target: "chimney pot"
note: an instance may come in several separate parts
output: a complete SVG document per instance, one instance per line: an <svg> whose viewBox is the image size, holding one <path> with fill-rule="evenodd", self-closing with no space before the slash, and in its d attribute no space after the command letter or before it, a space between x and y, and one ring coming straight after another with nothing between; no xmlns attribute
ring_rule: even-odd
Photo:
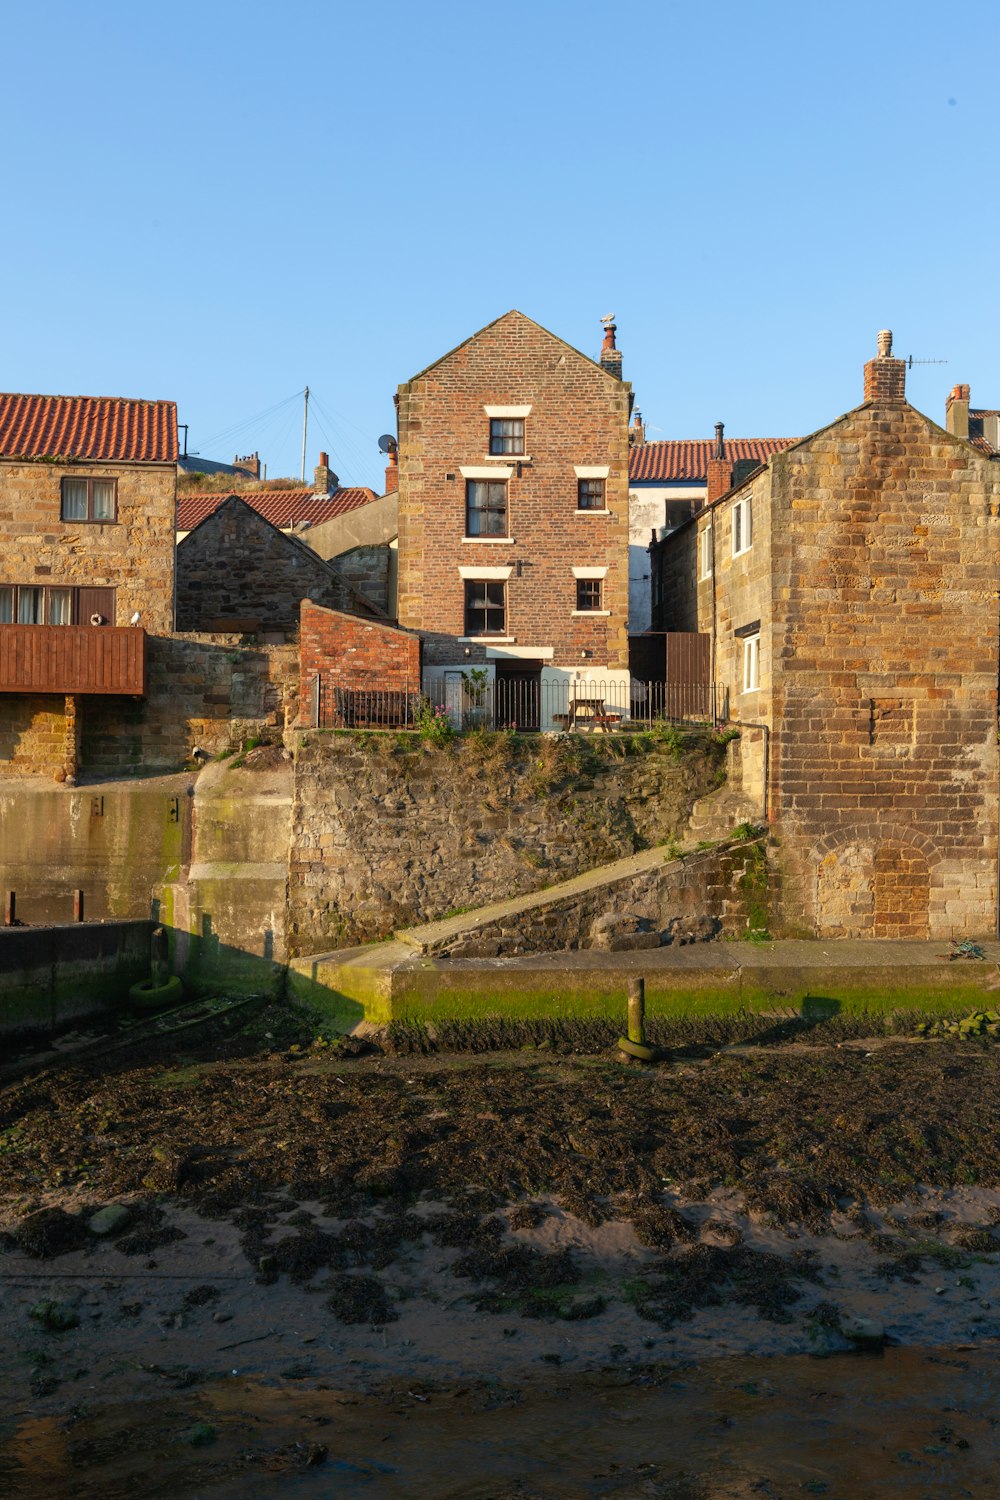
<svg viewBox="0 0 1000 1500"><path fill-rule="evenodd" d="M715 441L713 455L714 459L723 459L725 456L724 433L724 422L717 422L715 425Z"/></svg>
<svg viewBox="0 0 1000 1500"><path fill-rule="evenodd" d="M322 467L329 467L329 458L327 452L321 451L319 455L319 465Z"/></svg>
<svg viewBox="0 0 1000 1500"><path fill-rule="evenodd" d="M601 320L604 326L604 336L600 358L601 367L620 380L622 376L622 355L616 344L616 325L613 315Z"/></svg>
<svg viewBox="0 0 1000 1500"><path fill-rule="evenodd" d="M901 405L905 403L905 385L906 361L892 357L892 331L882 329L878 334L878 355L864 365L864 401L882 405Z"/></svg>
<svg viewBox="0 0 1000 1500"><path fill-rule="evenodd" d="M955 384L946 401L946 430L954 436L965 439L969 438L969 422L970 388L969 384Z"/></svg>

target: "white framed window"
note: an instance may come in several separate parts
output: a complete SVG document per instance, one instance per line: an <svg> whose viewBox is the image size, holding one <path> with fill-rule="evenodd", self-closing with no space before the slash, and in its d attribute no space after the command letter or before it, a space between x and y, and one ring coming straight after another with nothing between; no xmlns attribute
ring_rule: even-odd
<svg viewBox="0 0 1000 1500"><path fill-rule="evenodd" d="M712 576L713 568L713 527L709 525L701 531L699 538L699 578L703 580Z"/></svg>
<svg viewBox="0 0 1000 1500"><path fill-rule="evenodd" d="M759 690L760 682L760 635L758 633L743 637L743 686L742 691L745 693Z"/></svg>
<svg viewBox="0 0 1000 1500"><path fill-rule="evenodd" d="M749 495L735 502L732 509L732 555L736 557L750 550L752 543L752 517L751 498Z"/></svg>

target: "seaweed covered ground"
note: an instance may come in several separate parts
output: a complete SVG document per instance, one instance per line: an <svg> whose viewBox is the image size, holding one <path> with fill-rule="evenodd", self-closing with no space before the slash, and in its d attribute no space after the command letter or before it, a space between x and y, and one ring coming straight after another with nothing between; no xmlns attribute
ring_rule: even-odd
<svg viewBox="0 0 1000 1500"><path fill-rule="evenodd" d="M1000 1340L1000 1051L990 1034L869 1038L776 1025L754 1037L683 1036L660 1066L630 1065L597 1034L523 1033L517 1050L447 1052L418 1034L330 1043L294 1011L264 1006L217 1019L202 1029L40 1069L0 1093L0 1335L12 1353L6 1401L19 1415L73 1410L89 1392L126 1400L137 1381L149 1395L231 1377L346 1384L522 1379L528 1371L651 1370L672 1359L827 1354L900 1344L974 1347Z"/></svg>

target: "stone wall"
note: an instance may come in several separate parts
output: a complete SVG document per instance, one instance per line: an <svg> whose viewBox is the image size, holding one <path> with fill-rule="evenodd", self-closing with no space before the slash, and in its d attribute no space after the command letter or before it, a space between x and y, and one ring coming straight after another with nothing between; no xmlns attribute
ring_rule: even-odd
<svg viewBox="0 0 1000 1500"><path fill-rule="evenodd" d="M261 736L280 737L285 725L298 720L298 651L292 646L243 646L239 635L148 637L148 691L145 699L92 695L75 699L76 730L80 738L80 777L93 778L175 770L189 761L195 747L209 756ZM71 729L64 697L0 694L0 779L27 776L62 777L65 773L67 736Z"/></svg>
<svg viewBox="0 0 1000 1500"><path fill-rule="evenodd" d="M314 733L301 736L297 752L289 888L289 953L316 952L384 937L397 928L533 890L683 833L694 801L718 782L721 752L707 739L677 759L667 748L629 756L616 740L519 740L507 735L471 735L439 747L391 734L360 736Z"/></svg>
<svg viewBox="0 0 1000 1500"><path fill-rule="evenodd" d="M709 940L718 936L747 937L747 900L741 883L761 858L759 846L744 844L665 861L661 867L625 879L615 886L603 886L479 928L446 946L452 957L513 957L531 953L588 949L623 952Z"/></svg>
<svg viewBox="0 0 1000 1500"><path fill-rule="evenodd" d="M999 467L904 404L897 378L887 397L859 409L773 461L773 556L775 603L772 652L782 669L774 677L773 815L785 865L788 908L821 935L906 938L984 935L996 931L998 795L997 686L1000 651L997 614Z"/></svg>
<svg viewBox="0 0 1000 1500"><path fill-rule="evenodd" d="M240 498L232 496L181 540L177 548L177 629L184 631L215 631L233 629L281 634L293 640L298 633L300 603L305 597L336 609L365 609L357 593L337 571L301 541L280 531ZM227 620L243 622L227 626Z"/></svg>
<svg viewBox="0 0 1000 1500"><path fill-rule="evenodd" d="M465 636L464 581L459 569L506 569L506 643L526 657L535 649L555 666L578 668L584 658L605 669L628 669L628 384L607 375L590 360L518 312L511 312L487 327L399 389L399 622L425 633L427 666L455 664L456 642ZM466 484L462 467L508 474L506 537L466 540ZM485 405L531 406L525 421L525 454L499 463L488 457L490 427ZM574 566L604 568L603 613L577 614ZM577 466L606 467L605 512L577 512ZM486 661L489 642L457 647L463 665Z"/></svg>
<svg viewBox="0 0 1000 1500"><path fill-rule="evenodd" d="M0 584L115 588L115 624L126 625L137 610L147 632L169 632L174 624L174 528L176 469L174 465L110 463L20 462L0 459ZM117 519L113 522L62 521L61 481L64 477L110 479L117 483Z"/></svg>

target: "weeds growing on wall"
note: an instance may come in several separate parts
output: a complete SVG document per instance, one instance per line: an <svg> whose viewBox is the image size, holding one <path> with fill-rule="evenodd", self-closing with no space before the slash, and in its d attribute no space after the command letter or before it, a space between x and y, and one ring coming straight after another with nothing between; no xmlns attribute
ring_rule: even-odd
<svg viewBox="0 0 1000 1500"><path fill-rule="evenodd" d="M769 870L766 852L762 844L758 843L748 850L744 870L738 882L746 908L747 930L747 940L758 943L771 941L768 928L769 916ZM751 828L748 823L734 831L734 838L740 838L740 829Z"/></svg>

